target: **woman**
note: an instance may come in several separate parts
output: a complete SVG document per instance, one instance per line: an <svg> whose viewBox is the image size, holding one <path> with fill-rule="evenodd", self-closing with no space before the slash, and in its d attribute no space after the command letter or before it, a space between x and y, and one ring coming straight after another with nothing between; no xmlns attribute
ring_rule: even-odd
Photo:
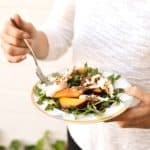
<svg viewBox="0 0 150 150"><path fill-rule="evenodd" d="M127 93L139 99L141 102L138 106L130 109L120 116L111 121L111 123L102 123L90 125L69 125L68 127L71 135L80 148L87 150L150 150L150 32L150 2L146 0L138 1L140 0L120 0L116 2L115 0L62 0L56 2L54 9L47 22L39 32L32 24L26 22L16 15L14 19L20 29L16 28L10 21L7 22L2 34L2 46L8 61L15 63L21 61L26 58L28 51L27 47L24 44L22 39L25 38L29 40L38 58L43 59L45 58L49 60L56 59L63 55L70 46L73 50L73 63L77 63L80 61L96 63L101 68L105 70L110 69L123 75L135 86L127 89Z"/></svg>

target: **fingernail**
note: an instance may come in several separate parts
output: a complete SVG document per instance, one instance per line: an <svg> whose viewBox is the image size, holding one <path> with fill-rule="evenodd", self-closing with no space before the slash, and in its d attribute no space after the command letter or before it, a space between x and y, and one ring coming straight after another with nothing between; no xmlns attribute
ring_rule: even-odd
<svg viewBox="0 0 150 150"><path fill-rule="evenodd" d="M24 33L23 36L23 38L30 38L30 35L26 33Z"/></svg>

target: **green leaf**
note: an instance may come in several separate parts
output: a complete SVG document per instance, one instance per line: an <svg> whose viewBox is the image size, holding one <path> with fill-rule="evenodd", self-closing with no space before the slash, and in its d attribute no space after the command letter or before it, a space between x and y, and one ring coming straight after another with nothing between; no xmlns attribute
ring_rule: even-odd
<svg viewBox="0 0 150 150"><path fill-rule="evenodd" d="M66 145L64 141L60 140L58 140L53 144L52 145L52 150L65 150L66 149Z"/></svg>
<svg viewBox="0 0 150 150"><path fill-rule="evenodd" d="M22 142L18 140L14 140L10 143L9 150L22 150L22 146L23 146Z"/></svg>
<svg viewBox="0 0 150 150"><path fill-rule="evenodd" d="M118 94L126 92L123 90L125 89L120 88L116 88L115 90L114 88L114 95L118 95Z"/></svg>
<svg viewBox="0 0 150 150"><path fill-rule="evenodd" d="M99 114L100 112L96 107L94 104L90 103L89 103L83 108L74 108L76 107L67 109L63 110L67 113L71 113L75 115L77 120L78 116L79 115L86 115L90 113L93 114Z"/></svg>
<svg viewBox="0 0 150 150"><path fill-rule="evenodd" d="M55 107L56 109L55 104L48 104L45 109L46 111L51 110L53 110Z"/></svg>
<svg viewBox="0 0 150 150"><path fill-rule="evenodd" d="M91 76L89 77L96 75L97 74L101 74L98 69L99 68L86 67L85 70L85 76Z"/></svg>
<svg viewBox="0 0 150 150"><path fill-rule="evenodd" d="M41 89L37 86L35 86L33 90L34 92L37 96L41 96L43 94Z"/></svg>
<svg viewBox="0 0 150 150"><path fill-rule="evenodd" d="M45 108L46 111L51 110L53 110L55 108L60 108L60 104L59 103L58 98L54 98L50 99L48 104Z"/></svg>
<svg viewBox="0 0 150 150"><path fill-rule="evenodd" d="M75 86L79 86L81 83L81 75L78 73L77 73L73 75L67 82L70 87Z"/></svg>
<svg viewBox="0 0 150 150"><path fill-rule="evenodd" d="M118 80L121 76L119 75L113 74L108 77L108 78L112 83L113 85L117 79Z"/></svg>
<svg viewBox="0 0 150 150"><path fill-rule="evenodd" d="M53 77L60 77L62 75L58 72L55 72L50 75Z"/></svg>
<svg viewBox="0 0 150 150"><path fill-rule="evenodd" d="M85 69L89 67L88 66L87 61L84 65L84 67Z"/></svg>
<svg viewBox="0 0 150 150"><path fill-rule="evenodd" d="M114 101L107 100L109 101L104 101L100 103L95 107L97 107L99 111L103 112L107 109L105 108L109 108L114 102Z"/></svg>
<svg viewBox="0 0 150 150"><path fill-rule="evenodd" d="M25 150L35 150L35 145L26 145L25 148Z"/></svg>
<svg viewBox="0 0 150 150"><path fill-rule="evenodd" d="M100 74L101 76L101 72L97 69L99 68L95 68L89 67L87 63L86 62L84 66L85 74L84 72L85 76L93 76L97 74Z"/></svg>
<svg viewBox="0 0 150 150"><path fill-rule="evenodd" d="M40 141L39 139L35 146L35 150L42 150L44 146L44 139L40 139Z"/></svg>
<svg viewBox="0 0 150 150"><path fill-rule="evenodd" d="M6 150L6 148L4 146L0 146L0 150Z"/></svg>
<svg viewBox="0 0 150 150"><path fill-rule="evenodd" d="M51 132L47 131L43 134L45 135L39 140L38 141L35 146L35 150L51 150L51 144L50 133Z"/></svg>
<svg viewBox="0 0 150 150"><path fill-rule="evenodd" d="M47 99L45 94L41 94L38 99L37 103L40 105L43 104L43 103L46 99L49 100Z"/></svg>

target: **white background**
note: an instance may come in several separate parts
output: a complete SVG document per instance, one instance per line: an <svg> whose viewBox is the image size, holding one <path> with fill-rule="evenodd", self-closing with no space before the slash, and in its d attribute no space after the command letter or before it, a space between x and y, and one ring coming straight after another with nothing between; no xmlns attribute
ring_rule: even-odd
<svg viewBox="0 0 150 150"><path fill-rule="evenodd" d="M11 64L7 62L4 58L3 53L1 48L0 51L0 144L8 144L11 139L17 138L22 139L31 143L37 140L41 136L43 132L47 129L52 130L54 137L62 138L66 139L66 124L62 121L57 120L46 116L34 108L30 97L31 89L33 85L37 80L34 70L34 66L33 62L31 58L29 58L23 62L18 64ZM16 13L18 13L24 18L33 23L36 27L43 23L51 9L52 5L52 0L0 0L0 31L4 27L4 23L12 16ZM45 72L49 72L59 68L70 62L70 52L62 58L56 62L39 62Z"/></svg>

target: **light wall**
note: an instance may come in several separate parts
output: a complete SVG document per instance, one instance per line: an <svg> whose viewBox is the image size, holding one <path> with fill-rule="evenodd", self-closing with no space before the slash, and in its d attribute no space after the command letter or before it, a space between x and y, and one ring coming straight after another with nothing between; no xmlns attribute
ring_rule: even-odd
<svg viewBox="0 0 150 150"><path fill-rule="evenodd" d="M4 58L3 53L1 48L0 51L0 109L0 144L5 143L3 144L8 144L11 139L16 138L20 138L27 141L32 142L39 138L46 129L51 130L54 134L55 137L66 138L65 133L66 135L66 124L62 121L61 121L47 117L36 110L32 105L30 98L30 94L32 86L37 80L34 70L34 66L32 58L29 58L23 62L18 64L9 64ZM0 31L7 20L16 13L18 13L27 20L32 22L36 27L43 23L51 9L53 0L0 0ZM39 62L45 72L48 73L48 72L59 68L66 65L68 63L70 63L71 53L67 53L64 57L55 62Z"/></svg>
<svg viewBox="0 0 150 150"><path fill-rule="evenodd" d="M0 3L0 26L8 19L16 13L18 13L36 25L43 22L46 18L47 14L50 13L51 8L53 3L53 0L1 0Z"/></svg>

